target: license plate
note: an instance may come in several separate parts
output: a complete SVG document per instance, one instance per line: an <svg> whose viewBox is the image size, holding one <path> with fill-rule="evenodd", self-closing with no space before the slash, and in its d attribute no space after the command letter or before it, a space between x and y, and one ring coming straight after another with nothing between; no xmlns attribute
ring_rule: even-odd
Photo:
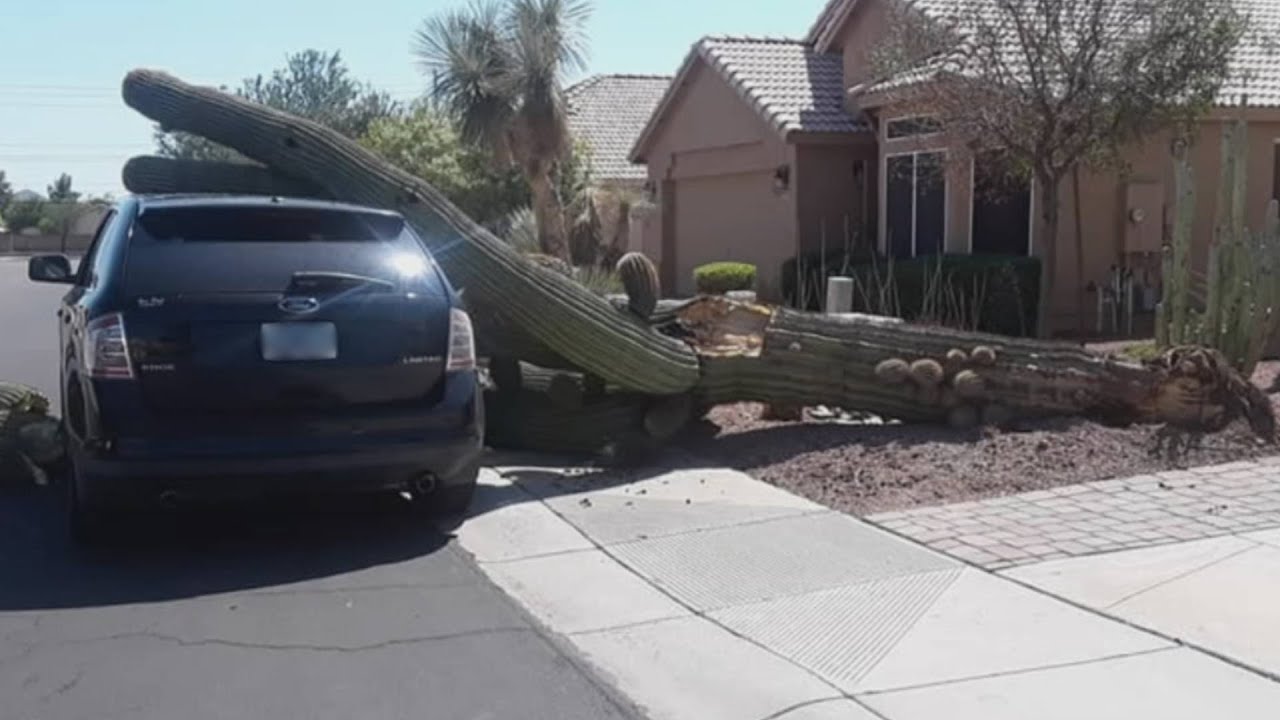
<svg viewBox="0 0 1280 720"><path fill-rule="evenodd" d="M319 322L307 322L305 323L269 323L261 325L261 342L263 359L267 361L305 361L332 360L338 358L337 336L336 327L333 323Z"/></svg>

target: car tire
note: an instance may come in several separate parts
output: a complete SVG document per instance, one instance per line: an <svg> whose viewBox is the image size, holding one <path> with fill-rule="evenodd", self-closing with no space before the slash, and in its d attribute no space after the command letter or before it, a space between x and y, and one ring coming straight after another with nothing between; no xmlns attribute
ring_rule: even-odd
<svg viewBox="0 0 1280 720"><path fill-rule="evenodd" d="M66 477L68 501L68 527L72 542L79 547L90 548L104 544L111 536L112 526L107 512L87 499L83 487L86 481L76 468L75 460L70 460Z"/></svg>

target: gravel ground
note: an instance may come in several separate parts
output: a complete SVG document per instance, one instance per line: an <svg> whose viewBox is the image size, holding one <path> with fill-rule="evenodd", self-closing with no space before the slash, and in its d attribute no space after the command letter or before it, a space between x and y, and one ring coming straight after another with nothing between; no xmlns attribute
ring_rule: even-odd
<svg viewBox="0 0 1280 720"><path fill-rule="evenodd" d="M1029 424L1015 432L988 430L963 432L928 426L850 426L760 421L759 405L743 404L716 408L708 418L715 427L687 441L670 464L730 466L827 506L857 515L964 501L1184 467L1214 464L1280 452L1276 447L1261 443L1243 424L1204 438L1201 446L1180 454L1176 459L1154 455L1156 427L1112 428L1077 420L1056 420ZM1272 362L1261 365L1253 380L1269 392L1280 370L1280 363ZM1272 395L1273 404L1280 406L1280 395Z"/></svg>

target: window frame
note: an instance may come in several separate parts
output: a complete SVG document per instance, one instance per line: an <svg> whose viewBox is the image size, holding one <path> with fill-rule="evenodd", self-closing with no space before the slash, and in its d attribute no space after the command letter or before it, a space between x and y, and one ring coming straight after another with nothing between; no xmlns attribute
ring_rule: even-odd
<svg viewBox="0 0 1280 720"><path fill-rule="evenodd" d="M887 255L892 252L889 242L888 193L889 181L889 162L891 158L907 156L912 156L912 190L911 259L918 257L917 234L918 219L917 214L918 190L918 155L942 155L943 212L942 235L938 250L939 254L946 254L948 240L950 235L951 205L951 184L947 169L950 155L950 151L945 147L926 149L917 149L884 153L882 161L881 187L883 188L884 202L885 230L879 244L882 252Z"/></svg>
<svg viewBox="0 0 1280 720"><path fill-rule="evenodd" d="M921 138L929 138L942 134L944 130L942 121L936 114L920 113L911 115L905 115L888 118L884 121L885 127L884 137L888 141L906 141ZM936 129L912 132L900 135L893 135L893 125L911 121L927 121Z"/></svg>
<svg viewBox="0 0 1280 720"><path fill-rule="evenodd" d="M97 280L96 265L101 253L101 248L107 235L107 231L119 214L118 208L112 207L103 217L78 267L74 286L88 289L92 287Z"/></svg>

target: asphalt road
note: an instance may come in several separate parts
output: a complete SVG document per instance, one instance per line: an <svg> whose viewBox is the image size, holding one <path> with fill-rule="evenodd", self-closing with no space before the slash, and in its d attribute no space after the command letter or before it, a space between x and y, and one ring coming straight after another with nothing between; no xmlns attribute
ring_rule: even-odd
<svg viewBox="0 0 1280 720"><path fill-rule="evenodd" d="M0 477L0 720L215 719L412 718L416 720L611 720L639 716L559 640L546 633L485 578L449 536L410 514L396 497L278 502L138 517L119 544L91 552L76 550L67 541L57 492L7 484ZM53 390L56 380L53 315L59 288L30 288L18 262L0 258L0 375Z"/></svg>
<svg viewBox="0 0 1280 720"><path fill-rule="evenodd" d="M28 282L26 275L26 258L20 257L0 256L0 380L23 383L34 386L45 392L57 404L58 376L57 321L55 314L67 286Z"/></svg>

